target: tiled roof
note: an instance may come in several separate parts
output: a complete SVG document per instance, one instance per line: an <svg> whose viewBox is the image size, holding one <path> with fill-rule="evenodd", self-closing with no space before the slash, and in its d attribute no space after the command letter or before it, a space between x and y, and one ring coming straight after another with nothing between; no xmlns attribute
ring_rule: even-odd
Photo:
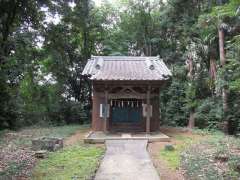
<svg viewBox="0 0 240 180"><path fill-rule="evenodd" d="M90 76L90 80L164 80L168 79L172 75L170 71L162 60L158 57L146 57L124 56L92 56L88 61L82 73L82 75Z"/></svg>

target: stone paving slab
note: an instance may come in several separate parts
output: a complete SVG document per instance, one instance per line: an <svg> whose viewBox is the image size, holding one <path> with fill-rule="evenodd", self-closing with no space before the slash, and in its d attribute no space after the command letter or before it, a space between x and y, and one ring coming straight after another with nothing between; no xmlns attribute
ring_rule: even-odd
<svg viewBox="0 0 240 180"><path fill-rule="evenodd" d="M107 140L148 140L148 142L166 142L170 141L170 138L166 135L160 132L153 132L149 134L143 133L105 133L101 131L95 131L93 132L89 132L84 139L84 142L87 143L103 143Z"/></svg>
<svg viewBox="0 0 240 180"><path fill-rule="evenodd" d="M95 177L95 180L159 180L159 176L157 172L154 167L150 157L147 151L147 140L106 140L106 146L107 150Z"/></svg>

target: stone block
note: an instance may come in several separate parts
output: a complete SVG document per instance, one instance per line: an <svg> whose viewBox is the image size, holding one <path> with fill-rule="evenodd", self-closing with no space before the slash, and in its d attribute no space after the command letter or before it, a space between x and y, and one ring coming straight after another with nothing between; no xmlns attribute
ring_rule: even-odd
<svg viewBox="0 0 240 180"><path fill-rule="evenodd" d="M40 137L42 138L34 139L32 141L32 150L36 151L43 150L51 151L55 151L59 149L63 148L63 140L62 138L48 137Z"/></svg>

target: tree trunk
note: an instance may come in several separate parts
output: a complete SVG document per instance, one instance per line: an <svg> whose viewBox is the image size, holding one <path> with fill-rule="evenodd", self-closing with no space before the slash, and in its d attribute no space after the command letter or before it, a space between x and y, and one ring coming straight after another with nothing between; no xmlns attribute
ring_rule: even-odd
<svg viewBox="0 0 240 180"><path fill-rule="evenodd" d="M188 57L186 64L187 64L188 72L188 76L191 81L193 78L193 62L192 57Z"/></svg>
<svg viewBox="0 0 240 180"><path fill-rule="evenodd" d="M195 114L193 110L190 112L190 115L188 123L188 128L193 129L195 126Z"/></svg>
<svg viewBox="0 0 240 180"><path fill-rule="evenodd" d="M210 66L209 71L210 77L213 82L215 82L216 78L216 73L217 69L216 66L216 62L215 58L211 57L210 58Z"/></svg>
<svg viewBox="0 0 240 180"><path fill-rule="evenodd" d="M222 69L226 63L225 53L224 46L224 30L221 28L219 28L219 46L220 58L220 62ZM227 87L224 86L222 89L222 101L223 105L224 121L226 121L228 125L230 123L224 118L226 118L226 114L228 109L228 102L227 104L228 98L227 91Z"/></svg>
<svg viewBox="0 0 240 180"><path fill-rule="evenodd" d="M223 111L225 115L228 109L228 102L227 104L228 99L227 88L224 87L222 90L222 95L223 107Z"/></svg>
<svg viewBox="0 0 240 180"><path fill-rule="evenodd" d="M191 82L193 82L194 78L193 64L193 60L192 57L188 57L187 63L188 65L188 76ZM194 129L195 123L195 110L191 108L190 113L188 124L188 128L192 129L193 127Z"/></svg>
<svg viewBox="0 0 240 180"><path fill-rule="evenodd" d="M215 56L211 55L210 56L210 65L209 70L210 80L211 86L210 84L212 95L212 97L215 93L219 96L220 96L220 92L219 91L216 87L215 85L217 73L217 69Z"/></svg>
<svg viewBox="0 0 240 180"><path fill-rule="evenodd" d="M220 58L220 62L222 67L225 65L226 61L225 55L224 44L224 30L221 28L219 28L219 46Z"/></svg>

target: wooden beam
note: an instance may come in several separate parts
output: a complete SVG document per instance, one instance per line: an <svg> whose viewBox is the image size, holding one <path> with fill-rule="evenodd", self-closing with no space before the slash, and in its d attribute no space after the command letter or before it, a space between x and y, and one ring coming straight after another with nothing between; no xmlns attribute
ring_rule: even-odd
<svg viewBox="0 0 240 180"><path fill-rule="evenodd" d="M116 94L112 93L110 95L109 93L109 98L112 99L129 99L133 98L138 99L145 99L146 97L146 95L144 94L137 94L129 93L131 94L123 93L114 93Z"/></svg>
<svg viewBox="0 0 240 180"><path fill-rule="evenodd" d="M147 87L146 83L144 84L135 84L134 80L130 85L130 82L126 82L126 84L125 84L122 82L116 81L118 82L112 82L112 84L108 83L108 92L110 93L116 88L121 88L119 87L123 88L117 92L123 91L124 93L124 89L129 89L133 92L142 93L135 90L134 89L135 87L140 88L141 88L142 92L145 92L145 96L147 91ZM98 92L104 92L106 84L105 84L102 82L94 81L93 84L93 89ZM164 86L165 82L162 82L162 84L155 84L149 83L151 86L151 92L155 91L155 89L160 89Z"/></svg>
<svg viewBox="0 0 240 180"><path fill-rule="evenodd" d="M147 110L146 125L146 133L150 133L150 96L151 88L152 87L148 86L147 95Z"/></svg>
<svg viewBox="0 0 240 180"><path fill-rule="evenodd" d="M113 93L109 93L108 91L108 100L111 99L132 99L130 98L139 99L146 99L147 97L146 93L144 94L140 93L142 94L125 94ZM150 96L150 98L158 97L160 95L157 93L151 93ZM102 92L98 93L99 96L103 98L105 98L105 93L100 93Z"/></svg>
<svg viewBox="0 0 240 180"><path fill-rule="evenodd" d="M110 81L93 80L93 83L96 85L103 85L103 87L106 83L109 86L114 87L112 86L118 87L123 85L132 86L146 87L146 83L152 84L151 85L151 87L160 87L168 80L160 80L162 81L156 80L151 81L149 80L150 81L146 80L148 81L140 80L128 80L130 81L124 80L116 80L112 81L108 80Z"/></svg>

